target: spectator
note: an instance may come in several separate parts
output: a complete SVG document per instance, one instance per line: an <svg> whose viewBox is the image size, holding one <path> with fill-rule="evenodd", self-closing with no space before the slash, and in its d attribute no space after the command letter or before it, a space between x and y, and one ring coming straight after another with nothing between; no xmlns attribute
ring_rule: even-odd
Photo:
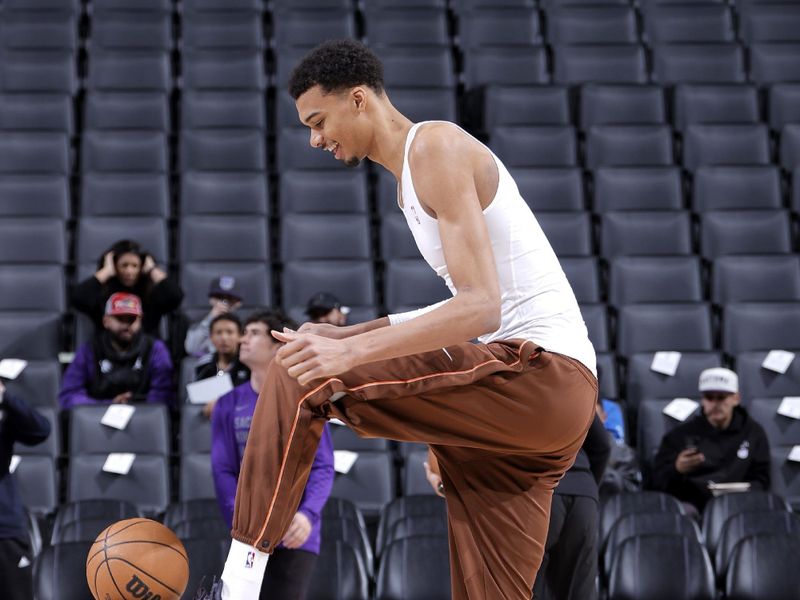
<svg viewBox="0 0 800 600"><path fill-rule="evenodd" d="M653 487L675 496L685 503L692 514L701 512L712 495L708 488L708 483L749 482L752 489L768 489L770 484L770 454L768 442L764 431L739 404L738 377L733 371L722 367L703 370L699 379L702 413L668 432L662 440L653 466Z"/></svg>
<svg viewBox="0 0 800 600"><path fill-rule="evenodd" d="M207 355L200 360L195 370L195 381L229 373L234 388L250 380L250 370L240 362L238 353L241 336L241 321L234 313L224 313L214 317L210 324L210 340L215 350L214 355ZM206 404L203 409L203 414L209 419L217 400L215 400Z"/></svg>
<svg viewBox="0 0 800 600"><path fill-rule="evenodd" d="M596 415L573 465L565 474L554 491L550 521L543 561L534 584L534 595L535 599L572 600L592 600L596 598L597 559L599 552L599 503L598 488L611 451L611 444L608 434L599 417Z"/></svg>
<svg viewBox="0 0 800 600"><path fill-rule="evenodd" d="M29 600L34 597L32 569L33 561L28 533L25 525L27 518L14 479L9 472L15 441L28 445L34 445L43 442L50 434L50 423L21 399L5 393L5 388L0 381L0 579L3 583L3 597L7 600Z"/></svg>
<svg viewBox="0 0 800 600"><path fill-rule="evenodd" d="M99 260L96 273L79 284L72 291L71 299L75 308L90 317L98 330L101 328L107 299L113 294L120 292L135 294L141 299L144 312L142 327L145 333L157 336L159 324L162 316L178 308L183 298L183 292L179 287L162 269L158 267L150 254L142 250L136 242L125 240L116 242Z"/></svg>
<svg viewBox="0 0 800 600"><path fill-rule="evenodd" d="M598 398L596 411L607 432L610 439L610 453L600 486L600 497L603 498L620 492L633 492L641 490L642 476L637 457L635 451L625 442L624 431L624 423L621 410L616 402ZM609 414L606 409L607 405L619 412L618 421L609 426Z"/></svg>
<svg viewBox="0 0 800 600"><path fill-rule="evenodd" d="M270 334L271 329L282 331L284 327L296 328L294 324L279 313L264 312L253 315L246 321L240 348L240 360L251 369L252 379L220 398L212 415L212 443L211 460L216 491L221 510L228 525L232 523L238 477L253 414L261 391L261 402L269 402L270 389L261 390L270 364L281 345ZM332 440L326 426L322 436L299 507L281 544L269 558L259 598L300 600L305 597L311 574L320 549L321 533L321 511L331 491L334 477Z"/></svg>
<svg viewBox="0 0 800 600"><path fill-rule="evenodd" d="M184 346L187 353L192 356L199 356L212 353L216 350L210 338L210 324L218 316L234 312L240 308L243 300L237 287L235 278L230 276L222 276L213 280L210 284L208 298L211 309L203 319L190 327L187 333Z"/></svg>
<svg viewBox="0 0 800 600"><path fill-rule="evenodd" d="M332 294L325 292L319 292L309 299L306 312L311 322L316 323L325 323L339 327L345 326L347 321L347 316L350 312L350 308L342 305L339 299Z"/></svg>
<svg viewBox="0 0 800 600"><path fill-rule="evenodd" d="M142 332L142 307L140 299L136 295L120 292L112 295L107 302L102 322L103 330L79 348L72 363L64 373L59 399L62 410L83 404L148 402L170 404L174 397L172 386L173 367L167 348L162 341Z"/></svg>

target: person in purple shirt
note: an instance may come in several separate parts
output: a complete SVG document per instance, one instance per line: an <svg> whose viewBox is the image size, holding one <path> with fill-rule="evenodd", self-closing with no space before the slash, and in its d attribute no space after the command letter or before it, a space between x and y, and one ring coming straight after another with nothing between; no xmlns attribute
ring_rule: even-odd
<svg viewBox="0 0 800 600"><path fill-rule="evenodd" d="M283 331L284 327L297 328L281 312L258 312L246 320L239 350L239 360L251 370L251 380L240 385L219 399L212 414L212 440L211 457L214 482L220 508L228 525L232 526L236 490L242 458L259 394L269 365L281 344L270 335L271 330ZM320 550L321 536L321 512L330 494L334 479L333 448L330 434L325 427L299 507L281 544L270 557L261 589L260 600L301 600L305 598L312 571Z"/></svg>
<svg viewBox="0 0 800 600"><path fill-rule="evenodd" d="M106 304L102 330L90 341L79 347L73 361L64 373L59 398L60 407L65 410L75 406L88 404L145 402L169 404L174 400L172 381L173 368L167 347L164 343L142 332L142 302L136 295L121 292L111 295Z"/></svg>

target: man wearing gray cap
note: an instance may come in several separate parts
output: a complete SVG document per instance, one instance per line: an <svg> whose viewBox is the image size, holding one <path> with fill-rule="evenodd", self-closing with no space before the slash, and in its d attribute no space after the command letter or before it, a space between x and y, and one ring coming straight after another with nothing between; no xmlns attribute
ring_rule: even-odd
<svg viewBox="0 0 800 600"><path fill-rule="evenodd" d="M738 377L733 371L722 367L703 370L699 379L702 413L681 424L665 435L655 458L652 479L653 487L671 494L701 512L712 495L708 487L709 483L749 482L751 489L770 489L770 455L768 441L763 429L740 405Z"/></svg>

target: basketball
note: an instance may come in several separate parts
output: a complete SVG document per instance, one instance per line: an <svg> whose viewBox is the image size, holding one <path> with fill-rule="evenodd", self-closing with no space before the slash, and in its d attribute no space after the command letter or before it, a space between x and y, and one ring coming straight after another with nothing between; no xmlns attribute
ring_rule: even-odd
<svg viewBox="0 0 800 600"><path fill-rule="evenodd" d="M186 589L189 573L188 557L182 543L170 529L155 521L143 518L134 518L120 521L111 525L98 535L87 556L86 569L87 582L95 600L178 600Z"/></svg>

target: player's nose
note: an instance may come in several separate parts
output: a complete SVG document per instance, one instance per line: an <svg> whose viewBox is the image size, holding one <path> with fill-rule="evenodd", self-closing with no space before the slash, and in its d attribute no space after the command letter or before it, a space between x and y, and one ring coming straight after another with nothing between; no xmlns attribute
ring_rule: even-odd
<svg viewBox="0 0 800 600"><path fill-rule="evenodd" d="M312 148L319 148L323 147L323 139L321 135L317 133L312 131L310 135L310 144Z"/></svg>

